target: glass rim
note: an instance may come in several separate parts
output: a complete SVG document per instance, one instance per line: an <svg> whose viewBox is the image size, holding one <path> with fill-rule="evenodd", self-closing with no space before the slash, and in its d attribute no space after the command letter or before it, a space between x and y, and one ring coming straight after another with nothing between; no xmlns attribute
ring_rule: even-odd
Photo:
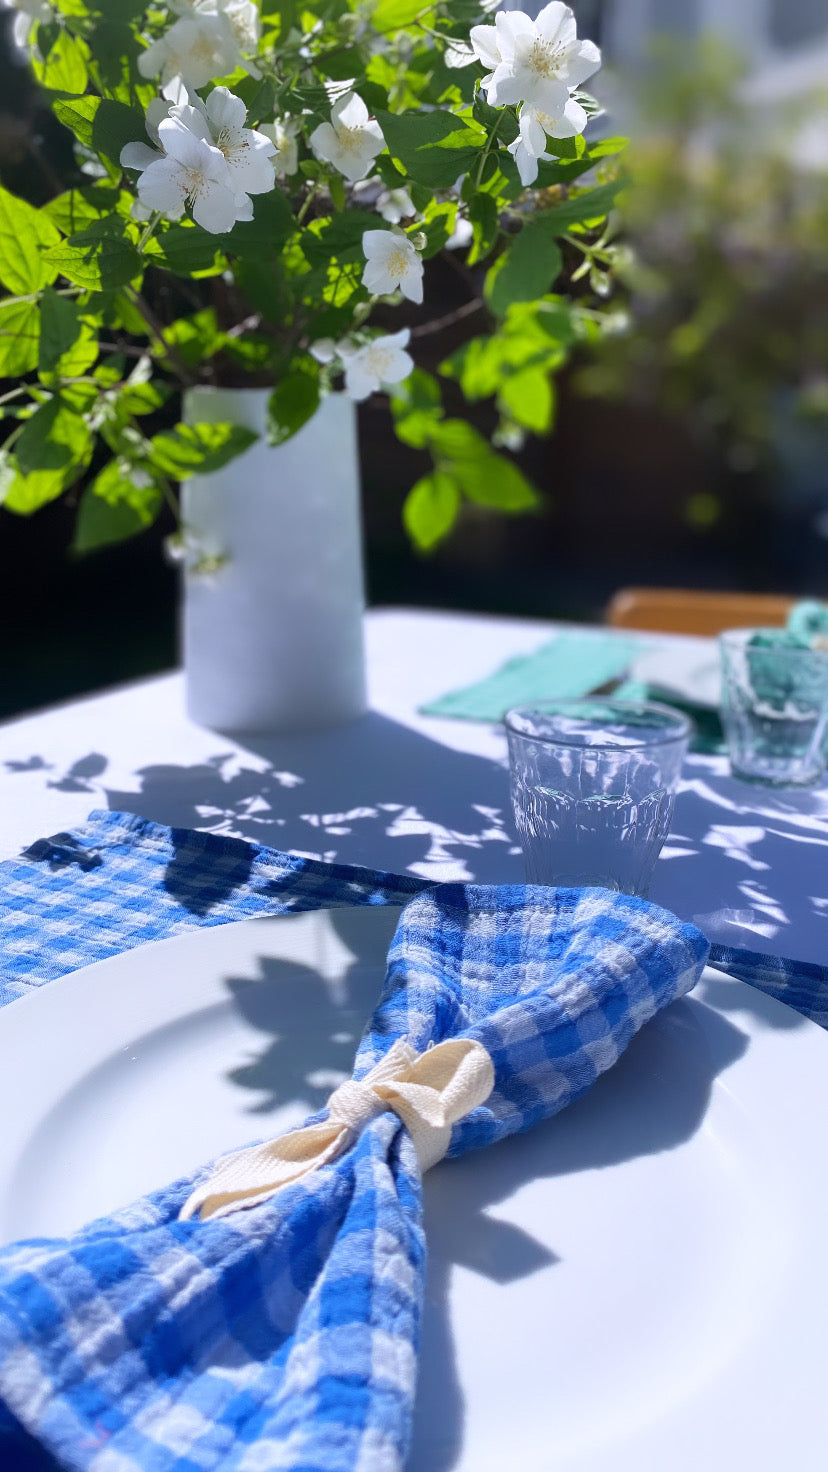
<svg viewBox="0 0 828 1472"><path fill-rule="evenodd" d="M716 636L720 647L743 650L749 647L749 639L751 635L784 632L779 626L751 626L723 630ZM755 646L758 652L786 658L814 657L823 661L828 659L828 646L773 644Z"/></svg>
<svg viewBox="0 0 828 1472"><path fill-rule="evenodd" d="M688 740L694 729L694 721L683 712L662 702L587 695L588 696L551 698L511 707L502 718L507 733L548 746L573 747L590 751L629 751L673 744ZM618 710L622 714L627 711L649 711L668 718L670 725L657 731L654 727L650 736L620 746L614 742L598 742L585 746L565 736L534 734L519 729L512 719L520 715L566 713L566 709L591 703Z"/></svg>

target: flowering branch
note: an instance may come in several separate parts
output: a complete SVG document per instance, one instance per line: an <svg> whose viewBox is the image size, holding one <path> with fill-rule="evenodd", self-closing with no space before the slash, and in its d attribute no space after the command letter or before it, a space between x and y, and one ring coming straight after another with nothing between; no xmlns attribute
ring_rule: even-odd
<svg viewBox="0 0 828 1472"><path fill-rule="evenodd" d="M412 490L403 512L414 543L426 550L448 532L465 500L515 512L534 503L535 495L514 463L460 422L445 418L440 384L416 367L411 345L486 314L487 333L469 339L440 366L470 400L490 397L498 408L500 444L551 428L551 380L575 343L595 333L611 278L613 249L602 234L619 181L577 182L622 145L584 140L591 105L580 89L601 62L596 46L578 38L572 10L554 0L533 20L519 11L492 14L491 0L441 0L437 25L433 5L423 5L399 26L390 0L378 0L370 16L357 2L303 12L302 29L257 0L172 0L126 9L114 55L108 6L81 0L17 0L15 31L60 122L74 134L79 179L39 210L0 189L0 370L23 388L5 401L20 408L20 423L0 455L0 493L7 509L22 515L80 485L77 547L84 550L148 526L178 479L218 467L250 442L231 425L169 425L182 387L225 380L272 385L268 433L279 444L311 419L325 393L342 389L357 402L378 391L388 392L402 442L432 451L435 479ZM432 261L439 256L463 277L472 299L436 317L427 315ZM559 244L576 240L590 266L569 274ZM407 313L396 332L384 324L399 307Z"/></svg>

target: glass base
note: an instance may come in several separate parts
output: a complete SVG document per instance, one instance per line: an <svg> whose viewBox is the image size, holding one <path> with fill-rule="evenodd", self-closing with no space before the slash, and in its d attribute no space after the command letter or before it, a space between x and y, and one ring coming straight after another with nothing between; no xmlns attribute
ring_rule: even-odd
<svg viewBox="0 0 828 1472"><path fill-rule="evenodd" d="M730 768L733 776L752 785L774 788L811 788L819 785L825 779L825 769L809 770L804 773L782 773L777 770L757 769L746 769L741 767L731 759Z"/></svg>

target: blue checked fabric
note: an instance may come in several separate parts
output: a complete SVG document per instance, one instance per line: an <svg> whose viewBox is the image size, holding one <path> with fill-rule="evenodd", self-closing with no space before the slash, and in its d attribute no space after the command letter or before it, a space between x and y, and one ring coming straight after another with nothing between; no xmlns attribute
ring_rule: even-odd
<svg viewBox="0 0 828 1472"><path fill-rule="evenodd" d="M425 886L422 879L353 866L328 864L218 835L160 825L127 813L95 810L79 829L35 842L17 859L0 862L0 1006L61 975L145 943L164 938L196 926L222 924L252 916L364 904L403 904Z"/></svg>
<svg viewBox="0 0 828 1472"><path fill-rule="evenodd" d="M220 1219L178 1221L178 1210L209 1168L90 1226L69 1239L17 1244L0 1252L0 1464L33 1472L43 1449L63 1468L99 1472L260 1472L400 1472L409 1447L424 1274L421 1184L413 1143L397 1117L386 1112L372 1121L345 1155L259 1205ZM583 1093L618 1057L636 1031L662 1007L695 985L709 948L701 932L642 900L596 890L438 885L412 899L403 911L389 954L385 987L357 1054L354 1075L361 1078L401 1036L420 1050L449 1037L472 1037L488 1048L496 1082L488 1100L453 1127L449 1155L491 1143L555 1113Z"/></svg>

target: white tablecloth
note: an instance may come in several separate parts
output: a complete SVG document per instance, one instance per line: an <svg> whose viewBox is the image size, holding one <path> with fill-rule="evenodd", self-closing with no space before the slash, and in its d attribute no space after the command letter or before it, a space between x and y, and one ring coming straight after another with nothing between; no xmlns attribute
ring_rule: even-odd
<svg viewBox="0 0 828 1472"><path fill-rule="evenodd" d="M173 673L20 718L0 728L0 857L11 856L33 840L80 824L92 808L118 808L166 823L226 833L309 855L441 879L517 882L524 876L509 809L504 735L497 727L417 715L419 704L490 673L507 657L532 650L556 632L552 624L462 614L375 609L365 619L371 712L356 724L322 733L238 741L194 725L185 716L182 677ZM699 924L712 941L824 964L828 958L828 786L802 792L761 790L730 778L725 758L693 756L688 760L671 835L658 863L650 898Z"/></svg>

